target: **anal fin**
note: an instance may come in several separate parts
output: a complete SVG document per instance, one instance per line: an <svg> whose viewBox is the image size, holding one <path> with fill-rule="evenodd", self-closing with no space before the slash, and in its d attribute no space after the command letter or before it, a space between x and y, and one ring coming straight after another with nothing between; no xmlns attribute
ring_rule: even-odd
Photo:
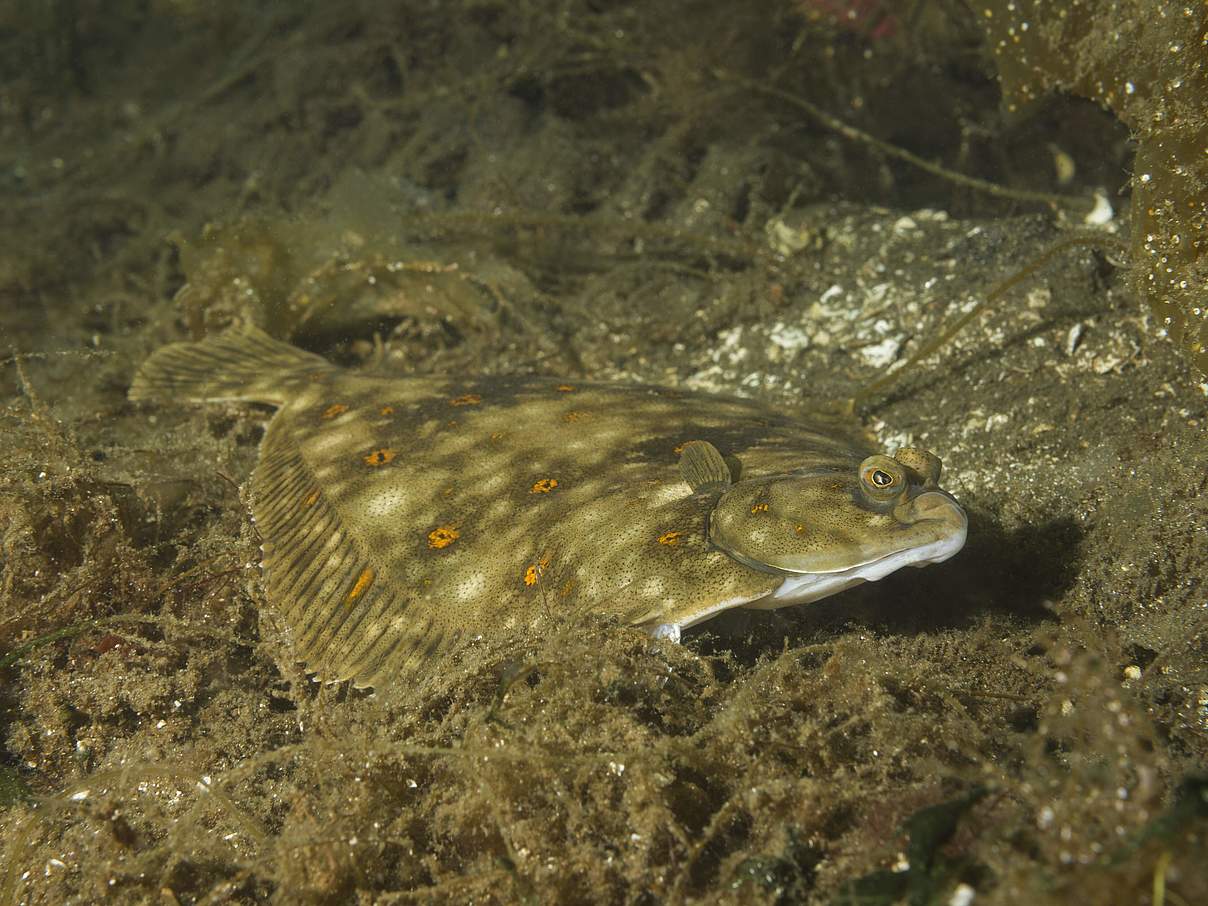
<svg viewBox="0 0 1208 906"><path fill-rule="evenodd" d="M385 564L376 561L342 521L338 506L324 494L291 435L288 424L275 419L266 433L252 483L253 513L264 540L262 563L267 601L286 619L298 652L308 671L325 681L351 680L358 687L377 686L385 677L421 671L447 644L443 626L412 611Z"/></svg>

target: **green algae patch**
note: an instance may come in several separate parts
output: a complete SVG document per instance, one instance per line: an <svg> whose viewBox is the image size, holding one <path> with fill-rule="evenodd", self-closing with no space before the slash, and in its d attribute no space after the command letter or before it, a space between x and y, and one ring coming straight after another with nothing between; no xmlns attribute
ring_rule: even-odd
<svg viewBox="0 0 1208 906"><path fill-rule="evenodd" d="M16 769L7 765L0 765L0 809L29 799L32 795L32 791Z"/></svg>
<svg viewBox="0 0 1208 906"><path fill-rule="evenodd" d="M1180 345L1200 373L1208 373L1208 302L1204 295L1208 280L1208 12L1201 3L1154 4L1145 0L1074 0L1068 4L1038 0L978 0L969 4L985 27L1002 86L1004 106L1011 112L1022 110L1050 91L1070 92L1102 104L1128 126L1137 145L1132 182L1129 278L1134 291L1151 305L1161 327Z"/></svg>

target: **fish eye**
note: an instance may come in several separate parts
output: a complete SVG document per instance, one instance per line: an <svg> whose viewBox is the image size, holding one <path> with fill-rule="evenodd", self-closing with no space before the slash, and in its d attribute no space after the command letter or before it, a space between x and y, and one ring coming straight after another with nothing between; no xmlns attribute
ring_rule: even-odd
<svg viewBox="0 0 1208 906"><path fill-rule="evenodd" d="M895 481L894 477L883 470L879 469L873 469L868 476L868 480L874 485L879 488L889 488Z"/></svg>
<svg viewBox="0 0 1208 906"><path fill-rule="evenodd" d="M878 499L887 499L897 495L906 483L905 474L898 464L886 456L873 456L862 462L859 472L862 485L869 494Z"/></svg>

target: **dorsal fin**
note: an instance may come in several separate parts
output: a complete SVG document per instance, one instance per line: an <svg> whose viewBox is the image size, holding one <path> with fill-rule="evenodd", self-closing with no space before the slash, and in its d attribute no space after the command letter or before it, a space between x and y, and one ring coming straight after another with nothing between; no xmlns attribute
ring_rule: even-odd
<svg viewBox="0 0 1208 906"><path fill-rule="evenodd" d="M129 399L169 398L197 401L239 400L280 405L289 397L289 386L311 375L332 373L338 369L323 358L273 338L258 328L249 326L194 343L175 343L158 350L141 366L128 392Z"/></svg>
<svg viewBox="0 0 1208 906"><path fill-rule="evenodd" d="M679 462L680 471L684 481L688 483L694 494L719 492L726 489L732 482L731 472L720 452L712 444L705 441L696 440L686 443L683 447Z"/></svg>

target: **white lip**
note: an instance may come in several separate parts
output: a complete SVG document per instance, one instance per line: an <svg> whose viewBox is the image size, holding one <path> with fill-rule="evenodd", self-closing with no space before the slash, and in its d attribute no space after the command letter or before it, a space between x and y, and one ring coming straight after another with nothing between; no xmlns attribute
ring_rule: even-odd
<svg viewBox="0 0 1208 906"><path fill-rule="evenodd" d="M920 567L945 561L961 550L966 542L968 522L963 510L957 507L962 517L959 528L946 536L924 545L895 552L873 561L838 572L789 575L772 594L744 605L753 609L774 609L795 604L810 603L832 595L863 582L876 581L905 566Z"/></svg>
<svg viewBox="0 0 1208 906"><path fill-rule="evenodd" d="M703 621L720 612L739 607L761 610L769 610L797 604L810 603L835 594L864 582L879 580L905 566L920 567L945 561L960 551L966 543L968 521L963 509L944 492L929 492L940 494L947 498L962 517L959 527L944 537L923 545L894 552L878 559L840 571L829 573L788 574L779 587L772 593L752 599L740 597L725 600L698 612L676 624L660 624L651 628L654 635L678 640L680 631Z"/></svg>

